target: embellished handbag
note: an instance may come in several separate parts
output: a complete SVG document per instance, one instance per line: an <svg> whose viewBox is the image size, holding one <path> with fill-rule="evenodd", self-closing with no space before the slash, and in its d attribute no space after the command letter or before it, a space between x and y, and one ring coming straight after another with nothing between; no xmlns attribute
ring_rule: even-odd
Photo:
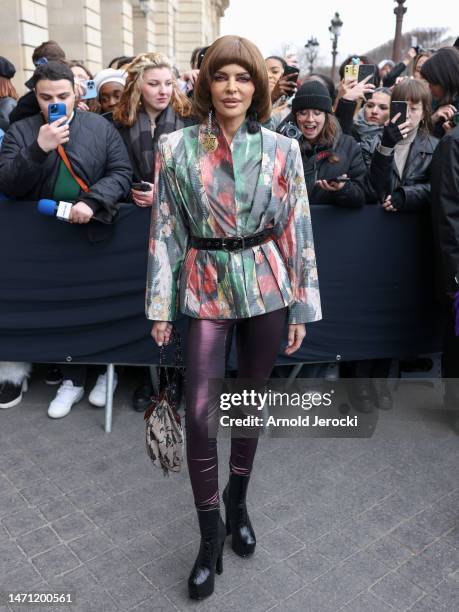
<svg viewBox="0 0 459 612"><path fill-rule="evenodd" d="M151 399L152 403L143 415L146 423L146 445L148 454L154 465L162 469L164 476L169 476L170 472L179 472L183 462L183 429L181 423L181 418L177 411L177 391L179 372L179 368L182 364L182 359L180 335L174 330L173 335L176 345L173 374L168 374L168 368L164 366L164 345L160 349L160 371L164 376L165 383L158 396Z"/></svg>

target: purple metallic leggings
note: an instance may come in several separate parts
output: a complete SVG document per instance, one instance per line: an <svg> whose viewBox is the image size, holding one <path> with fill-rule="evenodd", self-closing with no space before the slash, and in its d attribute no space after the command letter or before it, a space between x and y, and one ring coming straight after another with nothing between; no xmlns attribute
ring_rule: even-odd
<svg viewBox="0 0 459 612"><path fill-rule="evenodd" d="M265 314L250 318L235 320L220 320L190 319L187 343L188 347L186 362L187 381L186 396L186 419L187 461L196 507L200 509L211 509L219 506L217 440L208 436L208 424L218 417L216 407L209 409L208 402L208 378L224 378L226 357L231 344L232 333L235 327L238 362L238 378L251 378L265 380L269 377L279 351L287 316L287 307ZM230 472L242 475L250 474L258 442L258 438L231 438Z"/></svg>

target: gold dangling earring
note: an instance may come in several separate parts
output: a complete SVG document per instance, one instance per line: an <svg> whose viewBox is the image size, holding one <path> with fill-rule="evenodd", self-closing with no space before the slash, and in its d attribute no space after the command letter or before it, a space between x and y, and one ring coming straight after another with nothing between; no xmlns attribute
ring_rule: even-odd
<svg viewBox="0 0 459 612"><path fill-rule="evenodd" d="M208 117L208 121L207 130L202 140L203 147L205 151L210 153L215 151L218 147L218 140L216 136L212 131L212 110L210 110Z"/></svg>

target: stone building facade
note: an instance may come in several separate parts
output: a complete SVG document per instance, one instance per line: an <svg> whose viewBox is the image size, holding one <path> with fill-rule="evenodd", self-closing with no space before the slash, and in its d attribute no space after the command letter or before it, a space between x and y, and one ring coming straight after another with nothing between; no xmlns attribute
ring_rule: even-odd
<svg viewBox="0 0 459 612"><path fill-rule="evenodd" d="M2 11L2 19L0 23L0 55L7 57L15 64L17 71L14 81L15 86L21 93L24 89L23 83L30 77L34 68L31 57L34 47L49 39L55 40L62 46L68 59L82 60L94 74L106 66L112 58L121 55L133 55L145 51L159 51L165 53L180 70L188 68L191 52L197 46L210 44L220 33L220 19L229 5L229 0L7 0L8 8Z"/></svg>

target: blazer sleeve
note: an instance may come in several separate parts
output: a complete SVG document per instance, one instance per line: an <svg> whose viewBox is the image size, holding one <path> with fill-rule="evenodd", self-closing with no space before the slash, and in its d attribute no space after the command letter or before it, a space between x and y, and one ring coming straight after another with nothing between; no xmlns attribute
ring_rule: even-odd
<svg viewBox="0 0 459 612"><path fill-rule="evenodd" d="M160 138L156 163L155 189L151 220L147 276L146 313L147 318L156 321L175 321L178 312L179 284L180 271L184 260L188 245L188 227L178 188L176 184L172 161L172 152L166 134Z"/></svg>
<svg viewBox="0 0 459 612"><path fill-rule="evenodd" d="M286 194L275 224L275 241L286 264L294 298L294 302L289 309L289 323L294 324L306 323L320 320L322 316L317 269L308 197L305 183L300 149L297 141L292 139L291 146L286 159L284 178L286 185Z"/></svg>

